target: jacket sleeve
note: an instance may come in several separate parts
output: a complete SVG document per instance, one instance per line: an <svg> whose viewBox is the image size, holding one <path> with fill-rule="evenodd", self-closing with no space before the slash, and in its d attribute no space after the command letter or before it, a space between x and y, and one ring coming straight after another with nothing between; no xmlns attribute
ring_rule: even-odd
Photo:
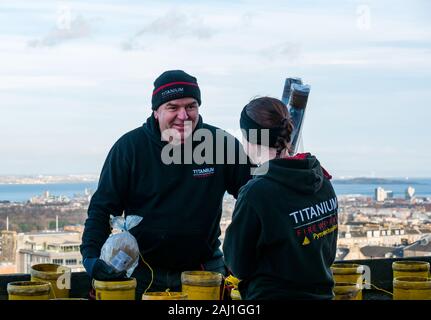
<svg viewBox="0 0 431 320"><path fill-rule="evenodd" d="M239 189L247 183L251 178L251 169L253 166L250 160L244 151L242 146L240 142L235 138L228 136L227 140L234 139L234 147L232 148L229 144L229 142L226 143L227 149L226 147L225 153L227 158L225 159L226 167L225 173L226 189L229 194L233 195L235 199L238 197ZM234 154L231 153L234 149Z"/></svg>
<svg viewBox="0 0 431 320"><path fill-rule="evenodd" d="M236 277L242 280L251 277L257 268L257 249L261 234L261 223L259 217L252 207L248 204L247 195L242 192L241 193L235 205L232 221L226 231L223 248L226 264L228 267Z"/></svg>
<svg viewBox="0 0 431 320"><path fill-rule="evenodd" d="M127 159L129 156L124 143L120 139L111 149L105 161L100 177L98 187L90 202L88 210L88 217L86 220L82 238L81 251L83 258L92 258L99 257L101 248L111 232L110 224L109 220L111 215L117 216L122 215L125 208L126 197L128 193L129 177L130 171L130 163Z"/></svg>

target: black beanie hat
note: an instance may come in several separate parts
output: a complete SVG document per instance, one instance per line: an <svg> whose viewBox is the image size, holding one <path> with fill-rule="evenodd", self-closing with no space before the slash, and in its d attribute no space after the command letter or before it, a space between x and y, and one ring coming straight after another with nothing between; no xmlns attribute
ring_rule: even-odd
<svg viewBox="0 0 431 320"><path fill-rule="evenodd" d="M152 97L152 109L157 110L159 106L169 101L186 97L190 97L196 99L199 105L201 104L201 97L200 90L196 78L192 76L181 70L170 70L161 74L154 82L154 87Z"/></svg>

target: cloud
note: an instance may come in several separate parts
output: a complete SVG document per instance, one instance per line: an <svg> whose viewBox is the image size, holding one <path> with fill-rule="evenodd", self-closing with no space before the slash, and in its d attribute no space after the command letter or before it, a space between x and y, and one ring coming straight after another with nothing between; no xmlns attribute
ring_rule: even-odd
<svg viewBox="0 0 431 320"><path fill-rule="evenodd" d="M385 41L384 40L378 41L373 41L369 43L370 46L375 47L395 48L412 49L430 49L431 47L431 41L424 40L420 40L402 39L403 40L399 40Z"/></svg>
<svg viewBox="0 0 431 320"><path fill-rule="evenodd" d="M76 77L56 76L0 76L0 90L24 89L27 88L38 89L42 89L61 88L84 88L97 86L97 81L93 80L84 79Z"/></svg>
<svg viewBox="0 0 431 320"><path fill-rule="evenodd" d="M85 155L88 137L94 141L91 145L102 148L100 162L105 151L120 134L143 121L150 112L149 104L153 79L167 68L182 68L197 76L203 91L204 105L201 111L205 120L223 128L238 128L238 116L243 105L254 95L281 96L284 77L293 75L300 76L313 86L309 112L304 130L304 143L339 174L386 171L407 173L411 170L423 171L431 156L422 148L427 142L429 110L425 108L429 97L425 86L430 83L431 52L429 36L431 29L429 20L417 20L419 12L410 9L395 17L391 2L372 6L372 29L366 32L356 28L356 3L311 5L278 1L277 5L248 0L240 4L187 1L179 5L172 2L129 1L119 4L110 0L99 2L69 2L80 16L74 16L65 8L55 15L52 1L42 0L42 8L30 1L12 0L4 17L10 16L0 33L0 94L2 103L0 107L0 146L11 159L8 163L2 162L2 171L37 172L40 167L50 171L55 162L46 155L45 146L60 151L65 146L83 159L72 158L66 151L60 160L65 171L70 171L80 163L90 171L102 164ZM410 155L422 151L424 155L409 160L398 156L399 150ZM357 121L367 112L373 115L365 124ZM20 160L33 155L40 160L37 164ZM413 115L405 107L412 104L420 106ZM95 24L91 17L103 17L103 25ZM20 154L14 145L27 151ZM93 36L95 41L79 41ZM126 40L122 49L118 43ZM32 47L47 47L35 51Z"/></svg>
<svg viewBox="0 0 431 320"><path fill-rule="evenodd" d="M289 59L291 61L296 61L300 57L301 53L301 44L298 42L285 42L273 45L260 50L260 55L268 59L273 60L277 58Z"/></svg>
<svg viewBox="0 0 431 320"><path fill-rule="evenodd" d="M40 39L35 39L28 42L28 47L52 47L67 41L76 39L89 37L92 34L93 30L91 23L81 16L79 15L75 17L69 15L63 16L60 15L57 21L57 25L49 34L44 37Z"/></svg>
<svg viewBox="0 0 431 320"><path fill-rule="evenodd" d="M122 46L124 50L135 50L144 49L151 45L148 39L151 38L163 36L171 40L176 40L187 37L188 38L209 39L217 33L216 30L207 26L201 17L189 16L181 12L171 11L165 15L154 20L139 31L128 40Z"/></svg>

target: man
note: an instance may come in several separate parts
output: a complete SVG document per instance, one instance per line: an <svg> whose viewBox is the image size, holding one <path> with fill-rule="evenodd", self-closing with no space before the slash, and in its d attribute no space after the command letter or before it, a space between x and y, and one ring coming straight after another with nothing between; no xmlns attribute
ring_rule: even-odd
<svg viewBox="0 0 431 320"><path fill-rule="evenodd" d="M201 98L200 90L196 78L180 70L171 70L163 73L155 80L152 101L153 112L144 125L122 136L114 145L109 153L102 170L98 187L90 202L81 248L84 266L91 277L100 280L113 280L124 276L100 259L100 250L110 233L109 215L138 215L143 217L141 223L129 231L137 239L142 257L132 276L137 278L138 282L136 298L140 299L144 290L153 291L181 291L181 272L187 270L205 270L226 273L219 239L223 196L227 192L237 197L238 191L250 178L249 160L240 165L241 156L247 160L238 141L224 131L223 143L230 139L234 141L233 148L228 149L229 144L224 145L221 164L215 157L220 152L219 143L210 144L211 148L205 150L205 160L209 154L212 161L186 161L200 145L193 137L198 130L205 130L214 138L220 135L220 129L204 123L199 113ZM174 152L181 151L181 161L167 164L165 148ZM226 161L232 153L236 154L233 162Z"/></svg>

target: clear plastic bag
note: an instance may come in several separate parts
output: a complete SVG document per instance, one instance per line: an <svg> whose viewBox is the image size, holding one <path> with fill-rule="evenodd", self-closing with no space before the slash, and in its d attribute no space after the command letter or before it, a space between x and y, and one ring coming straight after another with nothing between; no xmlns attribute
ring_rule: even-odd
<svg viewBox="0 0 431 320"><path fill-rule="evenodd" d="M139 262L139 246L134 236L127 231L139 224L142 220L141 216L128 215L125 220L123 217L115 217L111 216L111 225L114 230L118 230L119 232L111 234L102 247L100 258L120 272L126 270L127 270L127 277L130 277Z"/></svg>

